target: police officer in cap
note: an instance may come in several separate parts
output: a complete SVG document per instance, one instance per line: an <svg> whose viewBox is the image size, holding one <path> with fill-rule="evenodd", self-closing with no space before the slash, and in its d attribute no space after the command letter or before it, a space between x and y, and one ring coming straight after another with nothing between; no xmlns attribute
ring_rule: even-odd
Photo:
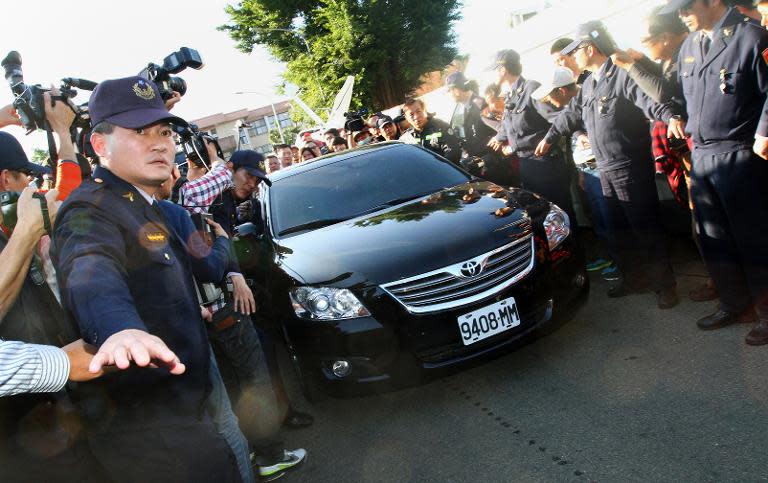
<svg viewBox="0 0 768 483"><path fill-rule="evenodd" d="M665 8L665 12L676 12L692 33L682 45L679 56L679 75L686 101L688 114L687 130L691 133L694 145L691 178L691 192L702 254L720 295L720 307L716 312L697 321L698 328L707 330L754 318L753 305L760 321L747 335L746 342L752 345L768 344L768 183L768 33L753 20L728 7L723 0L672 0Z"/></svg>
<svg viewBox="0 0 768 483"><path fill-rule="evenodd" d="M491 144L494 149L500 148L505 155L517 155L519 159L520 180L523 188L540 194L566 211L575 223L570 193L571 171L567 163L565 154L559 147L542 156L535 156L535 149L550 127L549 119L555 112L554 108L533 98L532 94L540 87L540 82L523 78L520 57L516 51L510 49L498 52L495 61L488 69L497 71L499 85L506 90L504 117L501 130Z"/></svg>
<svg viewBox="0 0 768 483"><path fill-rule="evenodd" d="M113 481L240 481L232 453L203 409L210 389L209 366L209 345L197 300L193 276L209 281L222 279L229 254L229 241L220 226L214 225L217 236L212 249L219 257L204 268L189 252L191 243L171 225L165 215L179 211L179 219L188 219L182 208L165 201L157 202L153 195L171 174L175 151L171 124L187 124L167 111L155 84L138 76L101 82L93 92L89 104L93 133L90 140L102 164L61 206L55 224L51 254L59 279L62 303L78 323L83 340L99 348L102 361L128 369L105 377L88 388L100 402L90 405L88 436L90 447ZM128 366L149 364L148 349L157 344L160 337L178 357L169 368L143 369Z"/></svg>
<svg viewBox="0 0 768 483"><path fill-rule="evenodd" d="M656 291L658 307L665 310L678 304L676 284L659 219L659 205L652 162L649 118L669 122L675 114L670 106L659 104L649 98L625 72L613 64L609 56L615 51L615 45L601 21L592 21L578 26L575 40L562 51L562 55L573 55L580 69L591 71L591 76L585 80L580 92L558 116L537 149L538 154L544 154L559 137L582 129L588 132L600 175L603 194L606 198L606 221L615 260L624 276L622 282L608 291L608 297L620 297L650 289ZM682 137L679 119L674 119L670 128L678 137Z"/></svg>
<svg viewBox="0 0 768 483"><path fill-rule="evenodd" d="M458 139L449 125L443 121L426 112L424 102L417 98L408 98L403 106L404 118L410 123L411 127L403 133L399 140L408 144L418 144L436 153L457 165L461 156L461 151Z"/></svg>

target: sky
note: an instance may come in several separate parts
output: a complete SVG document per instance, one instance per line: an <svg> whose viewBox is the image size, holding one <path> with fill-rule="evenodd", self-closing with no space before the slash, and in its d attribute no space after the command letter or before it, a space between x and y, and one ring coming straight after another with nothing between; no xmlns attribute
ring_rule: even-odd
<svg viewBox="0 0 768 483"><path fill-rule="evenodd" d="M188 91L173 113L190 120L217 113L259 107L280 99L274 90L282 81L283 65L275 61L263 48L256 46L253 53L245 54L235 49L235 44L226 33L217 31L216 27L229 21L223 8L233 1L211 0L128 2L109 0L81 0L64 4L48 0L28 0L14 3L12 19L7 17L0 35L0 57L13 49L22 54L25 82L33 84L59 84L62 77L77 77L97 81L136 74L150 62L161 64L165 56L183 46L198 49L205 64L201 70L187 69L179 74L188 82ZM489 62L496 50L513 47L523 54L540 39L547 42L576 24L574 14L584 18L606 14L605 4L634 5L644 5L655 0L517 0L513 3L494 0L464 0L462 19L454 26L459 53L471 53L472 59L466 73L482 77L482 67ZM530 22L534 28L515 36L508 24L510 8L525 5L534 5L555 4L548 15ZM29 155L35 147L46 148L45 136L41 133L25 136L22 128L8 126L6 130L17 136ZM625 23L636 30L639 23L634 15L619 15L611 21ZM0 106L13 102L10 87L0 87ZM84 103L89 93L84 92L74 99ZM560 25L550 20L553 16L561 19ZM632 28L621 28L616 31L633 32ZM241 91L251 92L243 95L234 94Z"/></svg>

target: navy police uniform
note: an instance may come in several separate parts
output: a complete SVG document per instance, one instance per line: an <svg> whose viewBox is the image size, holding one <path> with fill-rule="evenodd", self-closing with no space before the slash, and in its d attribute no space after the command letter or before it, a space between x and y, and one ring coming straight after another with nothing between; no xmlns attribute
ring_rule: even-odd
<svg viewBox="0 0 768 483"><path fill-rule="evenodd" d="M550 128L549 118L554 110L552 106L535 100L532 95L541 85L537 82L520 76L505 97L505 109L501 129L496 139L507 142L519 159L519 172L522 188L540 194L566 211L575 223L570 194L570 179L571 171L566 161L565 153L559 149L554 149L545 156L538 158L534 156L534 151Z"/></svg>
<svg viewBox="0 0 768 483"><path fill-rule="evenodd" d="M686 100L689 120L687 125L694 142L691 188L698 234L704 260L720 294L721 309L732 314L741 313L753 304L762 321L768 321L768 163L752 152L755 134L768 137L768 32L734 9L730 9L714 28L711 41L701 32L693 32L684 42L679 55L679 74Z"/></svg>
<svg viewBox="0 0 768 483"><path fill-rule="evenodd" d="M560 137L581 130L587 130L596 160L607 205L606 222L612 246L612 254L622 271L627 287L631 289L651 288L657 291L672 288L676 285L659 217L659 204L652 161L649 118L667 122L674 113L670 105L656 103L646 95L628 75L608 58L597 74L593 74L584 81L582 88L555 120L545 139L552 145ZM568 55L586 41L606 40L607 34L600 22L590 22L579 27L580 36L561 53Z"/></svg>
<svg viewBox="0 0 768 483"><path fill-rule="evenodd" d="M182 208L165 201L150 203L135 187L104 168L97 168L93 179L84 181L61 206L56 220L51 253L57 272L63 305L79 325L83 340L99 348L111 335L126 329L135 329L159 336L187 367L184 375L172 375L165 369L128 368L80 386L77 392L85 418L91 421L86 434L93 453L114 481L240 481L234 458L223 438L216 431L205 410L205 402L210 390L209 367L209 344L197 300L193 275L204 281L221 280L230 257L229 240L220 237L213 244L214 257L204 252L188 235L193 230L174 228L191 221ZM95 90L90 101L92 119L107 120L127 128L142 127L163 120L172 121L155 85L137 77L102 82ZM180 214L173 223L166 221L175 211Z"/></svg>

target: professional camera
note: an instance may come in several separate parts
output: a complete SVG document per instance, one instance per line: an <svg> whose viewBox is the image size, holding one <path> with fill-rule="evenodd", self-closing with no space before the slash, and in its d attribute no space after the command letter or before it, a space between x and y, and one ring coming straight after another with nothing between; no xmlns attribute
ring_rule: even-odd
<svg viewBox="0 0 768 483"><path fill-rule="evenodd" d="M215 145L217 154L219 158L223 159L223 152L215 136L207 132L201 132L195 124L190 124L189 127L176 126L172 127L179 137L179 144L189 162L199 167L210 168L211 161L208 154L204 140L211 142Z"/></svg>
<svg viewBox="0 0 768 483"><path fill-rule="evenodd" d="M33 85L26 84L23 79L22 62L21 55L16 51L11 51L0 63L5 71L5 77L8 82L15 97L13 104L20 118L22 123L29 133L39 129L48 130L47 123L45 116L44 95L49 89L43 88L39 84ZM74 88L89 90L95 89L96 83L87 80L74 78L64 78L61 85L59 98L69 104L76 114L72 129L73 133L78 128L87 127L89 123L87 104L76 106L70 100L78 94Z"/></svg>
<svg viewBox="0 0 768 483"><path fill-rule="evenodd" d="M344 115L346 119L345 123L344 128L348 133L361 131L367 128L364 118L365 115L367 115L367 109L363 108L363 109L356 111L345 112Z"/></svg>
<svg viewBox="0 0 768 483"><path fill-rule="evenodd" d="M187 88L186 82L182 78L170 75L176 74L189 67L195 69L199 69L203 67L203 62L198 51L187 47L183 47L164 58L162 66L151 63L139 73L139 76L152 81L156 84L164 101L172 97L174 90L183 96L186 92Z"/></svg>

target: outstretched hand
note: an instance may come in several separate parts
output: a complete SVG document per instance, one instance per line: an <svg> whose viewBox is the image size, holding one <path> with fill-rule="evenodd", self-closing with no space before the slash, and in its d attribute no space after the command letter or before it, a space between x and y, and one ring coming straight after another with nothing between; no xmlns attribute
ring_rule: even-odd
<svg viewBox="0 0 768 483"><path fill-rule="evenodd" d="M143 331L135 329L127 329L111 335L102 345L94 356L89 366L89 371L95 374L99 373L104 366L116 366L120 369L130 368L131 362L140 367L156 367L163 366L168 368L171 374L178 375L182 374L186 369L174 352L170 350L160 338Z"/></svg>

